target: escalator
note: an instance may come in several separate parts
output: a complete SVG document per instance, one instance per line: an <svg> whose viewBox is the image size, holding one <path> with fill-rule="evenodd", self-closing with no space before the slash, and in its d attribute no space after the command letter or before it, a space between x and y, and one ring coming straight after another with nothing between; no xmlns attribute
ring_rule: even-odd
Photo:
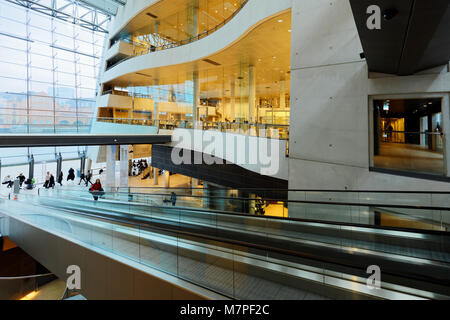
<svg viewBox="0 0 450 320"><path fill-rule="evenodd" d="M141 203L113 200L103 200L97 203L84 197L84 192L81 198L65 196L63 200L42 196L33 200L36 205L61 210L70 208L70 212L80 216L98 219L105 219L113 223L134 225L152 232L154 240L163 235L176 235L175 239L183 239L189 242L189 249L183 248L189 257L202 256L198 249L206 250L205 243L220 243L220 255L214 257L223 264L241 267L240 262L226 259L223 254L228 246L234 246L233 257L239 256L256 257L260 263L247 263L241 266L246 270L264 274L263 279L274 278L286 283L292 283L291 277L276 271L280 266L291 268L293 273L297 270L323 270L318 274L337 274L339 280L358 279L360 285L367 277L366 268L371 265L378 265L382 271L384 285L403 288L399 292L412 294L419 297L445 299L449 296L450 280L450 240L446 232L425 230L408 230L344 223L334 223L296 219L281 219L207 210L199 208L188 208L161 206L155 202ZM369 294L363 290L359 291L350 290L343 286L327 297L335 298L360 296L365 297L384 298L378 295ZM168 260L174 248L160 242L157 247L164 252ZM237 298L263 298L254 293L242 296L228 292L229 296ZM269 272L268 262L276 261L274 269ZM313 292L322 292L324 284L322 282ZM303 280L310 284L311 280L299 277ZM326 284L327 292L333 292ZM200 271L195 274L203 274L207 271ZM204 280L200 276L195 282ZM221 288L213 288L221 292ZM192 269L187 268L184 273ZM354 287L347 283L350 288Z"/></svg>

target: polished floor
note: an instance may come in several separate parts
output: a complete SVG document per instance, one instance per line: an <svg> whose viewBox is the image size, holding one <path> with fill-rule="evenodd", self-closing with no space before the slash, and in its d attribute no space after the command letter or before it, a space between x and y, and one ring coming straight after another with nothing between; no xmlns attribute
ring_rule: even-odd
<svg viewBox="0 0 450 320"><path fill-rule="evenodd" d="M442 153L430 151L425 147L417 145L389 143L381 143L380 148L380 155L376 156L374 160L375 167L405 171L411 171L419 173L426 173L443 175L444 169L444 157Z"/></svg>
<svg viewBox="0 0 450 320"><path fill-rule="evenodd" d="M55 280L43 286L36 291L32 292L21 299L22 300L61 300L66 288L66 282L59 280Z"/></svg>

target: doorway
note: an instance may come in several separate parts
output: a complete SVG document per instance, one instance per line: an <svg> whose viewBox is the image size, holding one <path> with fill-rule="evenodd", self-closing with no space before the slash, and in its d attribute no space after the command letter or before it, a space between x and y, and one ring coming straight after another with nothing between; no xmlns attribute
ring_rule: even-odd
<svg viewBox="0 0 450 320"><path fill-rule="evenodd" d="M412 172L424 174L445 175L444 152L444 141L442 107L442 98L423 98L421 99L395 99L373 100L373 109L374 147L374 166L378 168Z"/></svg>

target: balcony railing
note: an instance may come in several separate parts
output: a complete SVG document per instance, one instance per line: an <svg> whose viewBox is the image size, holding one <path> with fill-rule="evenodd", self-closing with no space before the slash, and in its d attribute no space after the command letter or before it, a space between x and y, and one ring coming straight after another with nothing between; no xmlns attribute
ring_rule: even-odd
<svg viewBox="0 0 450 320"><path fill-rule="evenodd" d="M250 0L243 0L238 8L228 17L220 23L210 29L198 34L197 36L190 37L186 39L177 41L169 41L159 46L155 46L151 45L138 52L135 51L133 55L120 60L106 68L106 71L114 67L123 62L135 57L147 54L154 52L173 48L183 46L204 38L220 29L237 15L244 7ZM137 47L144 45L140 42L134 41L130 39L120 39L120 41L125 41ZM112 47L115 43L115 42L111 44Z"/></svg>
<svg viewBox="0 0 450 320"><path fill-rule="evenodd" d="M249 123L221 122L213 122L199 121L197 124L197 129L206 131L208 130L232 133L255 136L261 137L274 138L282 140L289 140L289 125L271 124ZM139 119L117 118L108 118L101 117L97 118L97 122L104 122L121 124L136 125L152 126L156 127L160 130L172 130L179 128L193 129L194 125L192 121L184 120L161 120Z"/></svg>

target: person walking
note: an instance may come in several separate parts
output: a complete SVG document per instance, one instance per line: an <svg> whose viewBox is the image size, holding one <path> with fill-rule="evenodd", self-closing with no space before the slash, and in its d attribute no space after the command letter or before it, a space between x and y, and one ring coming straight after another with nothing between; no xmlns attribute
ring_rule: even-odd
<svg viewBox="0 0 450 320"><path fill-rule="evenodd" d="M73 168L70 168L68 172L67 181L71 180L72 181L76 180L75 179L75 172Z"/></svg>
<svg viewBox="0 0 450 320"><path fill-rule="evenodd" d="M50 176L51 176L50 172L47 172L45 179L45 183L44 183L43 187L47 189L51 186L49 186L50 184Z"/></svg>
<svg viewBox="0 0 450 320"><path fill-rule="evenodd" d="M55 181L55 177L51 174L50 173L49 184L49 188L54 188L56 184Z"/></svg>
<svg viewBox="0 0 450 320"><path fill-rule="evenodd" d="M12 180L10 175L7 175L4 179L2 183L2 184L7 186L7 188L12 188L12 187L14 184Z"/></svg>
<svg viewBox="0 0 450 320"><path fill-rule="evenodd" d="M88 186L88 185L91 181L92 177L92 173L89 169L85 179L86 181L86 186Z"/></svg>
<svg viewBox="0 0 450 320"><path fill-rule="evenodd" d="M87 184L85 179L85 175L83 171L80 175L80 180L79 185L83 182L85 182L87 186Z"/></svg>
<svg viewBox="0 0 450 320"><path fill-rule="evenodd" d="M26 179L26 177L22 174L24 173L20 173L18 177L17 175L17 178L19 181L21 189L24 182Z"/></svg>
<svg viewBox="0 0 450 320"><path fill-rule="evenodd" d="M176 193L174 192L172 192L171 194L170 201L171 199L172 206L175 206L176 205L177 197Z"/></svg>
<svg viewBox="0 0 450 320"><path fill-rule="evenodd" d="M72 181L76 180L75 179L75 172L73 168L70 168L68 172L67 181L71 180Z"/></svg>
<svg viewBox="0 0 450 320"><path fill-rule="evenodd" d="M59 174L58 178L58 182L60 185L61 187L62 185L63 177L63 173L62 170Z"/></svg>

